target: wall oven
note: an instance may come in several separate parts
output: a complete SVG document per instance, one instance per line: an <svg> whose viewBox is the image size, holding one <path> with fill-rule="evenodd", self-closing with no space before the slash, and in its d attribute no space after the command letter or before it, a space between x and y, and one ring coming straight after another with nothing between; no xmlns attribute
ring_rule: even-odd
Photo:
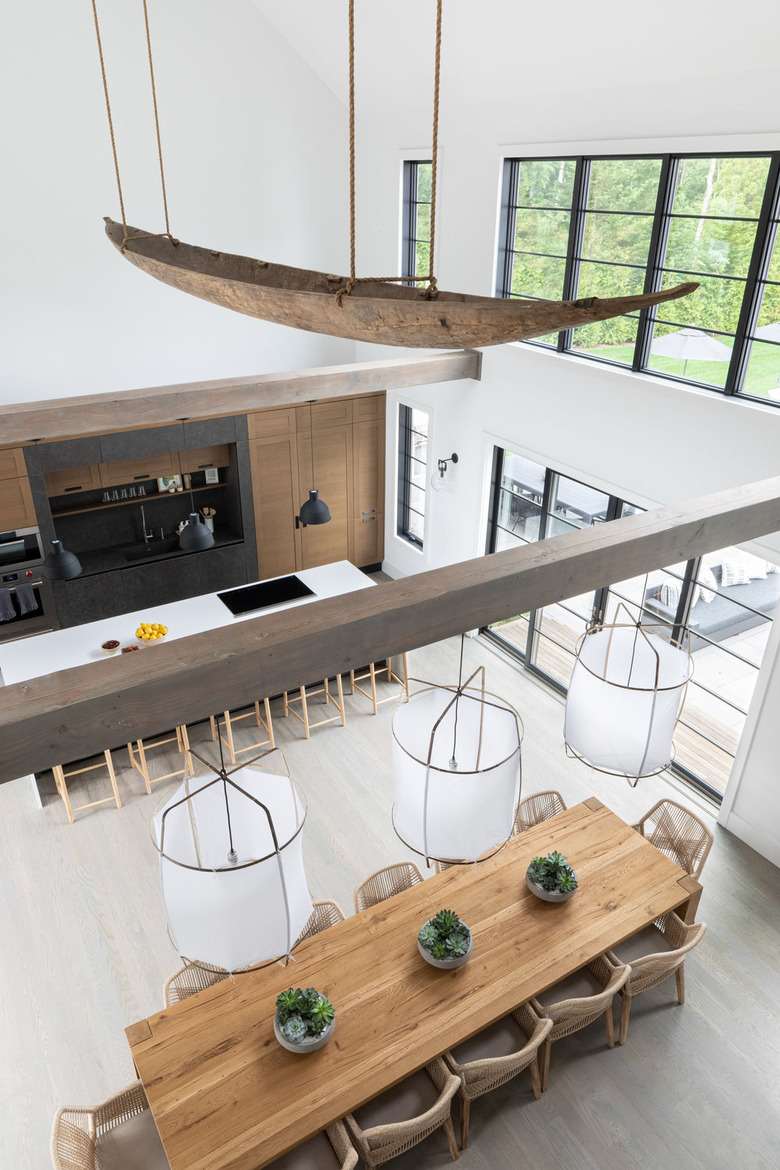
<svg viewBox="0 0 780 1170"><path fill-rule="evenodd" d="M0 533L0 643L30 636L59 628L51 583L41 575L43 557L38 529L31 528Z"/></svg>

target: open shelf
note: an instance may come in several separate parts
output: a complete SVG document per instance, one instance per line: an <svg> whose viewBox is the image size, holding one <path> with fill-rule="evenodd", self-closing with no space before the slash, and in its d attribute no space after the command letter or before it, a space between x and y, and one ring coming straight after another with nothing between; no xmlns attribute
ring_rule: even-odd
<svg viewBox="0 0 780 1170"><path fill-rule="evenodd" d="M156 500L178 496L184 499L189 497L190 493L194 494L221 489L228 485L221 482L216 484L209 484L189 489L184 489L180 492L157 492L125 499L94 503L68 508L52 510L52 518L68 516L132 505L145 504Z"/></svg>

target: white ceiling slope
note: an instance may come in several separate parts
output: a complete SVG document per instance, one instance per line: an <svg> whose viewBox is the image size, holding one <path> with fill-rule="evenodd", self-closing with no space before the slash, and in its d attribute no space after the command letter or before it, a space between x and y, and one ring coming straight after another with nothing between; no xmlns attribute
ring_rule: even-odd
<svg viewBox="0 0 780 1170"><path fill-rule="evenodd" d="M774 75L780 9L775 0L743 0L739 7L739 35L735 35L732 0L656 0L652 5L626 4L624 0L556 0L555 4L513 0L443 0L442 102L450 113L466 114L475 125L482 111L497 130L497 110L523 110L523 125L533 123L535 106L541 125L548 126L547 107L579 105L593 92L601 109L604 86L610 86L613 101L621 101L614 88L644 85L646 103L653 105L664 89L684 93L695 108L696 80L711 93L713 76L751 78ZM356 77L358 118L386 116L389 108L408 133L419 133L422 145L429 139L435 0L356 0ZM347 0L251 0L260 11L342 102L347 100ZM763 108L754 90L749 124L726 126L722 129L777 129L777 100Z"/></svg>

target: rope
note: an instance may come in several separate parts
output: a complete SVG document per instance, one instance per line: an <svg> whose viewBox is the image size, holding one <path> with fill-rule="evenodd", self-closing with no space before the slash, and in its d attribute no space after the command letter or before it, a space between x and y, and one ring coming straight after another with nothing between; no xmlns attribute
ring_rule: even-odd
<svg viewBox="0 0 780 1170"><path fill-rule="evenodd" d="M106 108L107 112L110 134L115 170L124 235L122 250L127 240L127 228L122 189L117 154L112 117L107 82L101 38L96 4L96 0L92 0L92 6L102 77Z"/></svg>
<svg viewBox="0 0 780 1170"><path fill-rule="evenodd" d="M143 4L146 34L150 75L157 140L160 173L166 230L165 234L175 243L179 241L173 241L170 231L163 159L158 110L149 24L147 5L147 0L143 0Z"/></svg>
<svg viewBox="0 0 780 1170"><path fill-rule="evenodd" d="M355 43L354 32L354 0L348 0L349 86L349 140L350 162L350 277L343 286L336 291L335 297L338 307L343 308L343 296L350 296L358 283L407 283L410 276L356 278L356 253L355 146L355 95L354 72ZM422 295L427 299L434 299L438 294L437 282L434 271L438 136L442 8L442 0L437 0L436 34L435 47L433 118L429 272L421 278L429 285Z"/></svg>

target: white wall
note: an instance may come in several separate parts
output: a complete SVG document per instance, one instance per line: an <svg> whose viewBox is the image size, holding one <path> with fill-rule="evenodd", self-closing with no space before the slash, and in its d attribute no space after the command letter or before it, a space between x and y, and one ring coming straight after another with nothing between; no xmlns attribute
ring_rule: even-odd
<svg viewBox="0 0 780 1170"><path fill-rule="evenodd" d="M120 218L90 4L40 0L9 6L4 16L0 72L3 241L0 265L0 401L11 402L354 361L354 344L256 321L179 293L140 273L118 255L103 234L103 215ZM304 267L343 271L348 260L346 167L333 168L333 157L346 158L345 115L343 106L248 0L158 0L149 4L172 234L188 242ZM141 4L98 0L128 222L156 231L164 228Z"/></svg>

